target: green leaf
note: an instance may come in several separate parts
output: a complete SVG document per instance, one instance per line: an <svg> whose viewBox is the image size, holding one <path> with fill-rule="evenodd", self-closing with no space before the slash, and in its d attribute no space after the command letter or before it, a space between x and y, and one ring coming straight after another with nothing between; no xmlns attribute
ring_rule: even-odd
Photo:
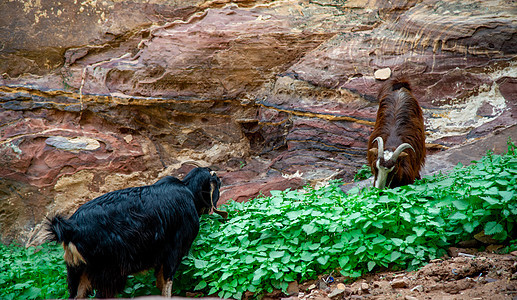
<svg viewBox="0 0 517 300"><path fill-rule="evenodd" d="M391 241L392 241L394 245L398 247L399 246L403 244L401 243L405 242L401 239L397 238L392 238Z"/></svg>
<svg viewBox="0 0 517 300"><path fill-rule="evenodd" d="M467 218L467 216L463 213L458 211L456 212L449 217L452 220L466 220Z"/></svg>
<svg viewBox="0 0 517 300"><path fill-rule="evenodd" d="M309 252L304 251L301 256L300 259L304 261L312 261L313 259L313 254Z"/></svg>
<svg viewBox="0 0 517 300"><path fill-rule="evenodd" d="M342 256L338 258L338 262L340 267L343 269L346 267L350 259L349 256Z"/></svg>
<svg viewBox="0 0 517 300"><path fill-rule="evenodd" d="M417 237L416 235L409 235L411 236L407 236L406 239L406 243L409 244L413 244L415 241Z"/></svg>
<svg viewBox="0 0 517 300"><path fill-rule="evenodd" d="M369 261L367 265L369 273L370 272L371 272L376 265L377 264L373 261Z"/></svg>
<svg viewBox="0 0 517 300"><path fill-rule="evenodd" d="M245 259L246 264L250 264L254 262L255 260L255 258L251 255L247 255Z"/></svg>
<svg viewBox="0 0 517 300"><path fill-rule="evenodd" d="M506 202L507 202L513 199L514 197L514 192L512 191L500 191L499 193L502 198L503 201Z"/></svg>
<svg viewBox="0 0 517 300"><path fill-rule="evenodd" d="M474 227L472 223L468 222L464 224L463 223L463 227L466 232L471 233L473 232L475 228Z"/></svg>
<svg viewBox="0 0 517 300"><path fill-rule="evenodd" d="M491 205L493 205L500 204L500 200L494 198L489 196L481 196L480 198L484 200L490 204Z"/></svg>
<svg viewBox="0 0 517 300"><path fill-rule="evenodd" d="M194 288L194 290L200 290L204 289L207 285L207 283L203 280L197 284Z"/></svg>
<svg viewBox="0 0 517 300"><path fill-rule="evenodd" d="M417 227L413 228L413 229L418 237L422 236L427 230L428 229L420 227Z"/></svg>
<svg viewBox="0 0 517 300"><path fill-rule="evenodd" d="M451 186L454 182L454 178L448 178L442 181L438 182L438 185L442 188L447 188Z"/></svg>
<svg viewBox="0 0 517 300"><path fill-rule="evenodd" d="M285 251L274 251L270 252L270 257L273 258L280 258L284 256L285 255Z"/></svg>
<svg viewBox="0 0 517 300"><path fill-rule="evenodd" d="M316 225L309 223L311 224L306 224L302 226L302 228L308 236L309 235L310 235L318 230L317 226L314 226Z"/></svg>
<svg viewBox="0 0 517 300"><path fill-rule="evenodd" d="M452 204L459 210L466 210L469 206L469 202L463 199L456 199L452 201Z"/></svg>
<svg viewBox="0 0 517 300"><path fill-rule="evenodd" d="M366 247L365 246L361 246L355 251L354 255L357 255L366 251Z"/></svg>
<svg viewBox="0 0 517 300"><path fill-rule="evenodd" d="M286 216L291 220L298 220L300 216L302 216L303 211L299 210L295 210L297 211L290 211L286 213Z"/></svg>
<svg viewBox="0 0 517 300"><path fill-rule="evenodd" d="M260 268L256 270L255 271L253 274L253 282L255 282L259 280L265 275L267 274L267 271L261 268Z"/></svg>
<svg viewBox="0 0 517 300"><path fill-rule="evenodd" d="M411 222L411 216L410 214L406 212L402 212L401 214L400 212L400 215L405 221L410 222Z"/></svg>
<svg viewBox="0 0 517 300"><path fill-rule="evenodd" d="M401 257L402 254L401 253L397 251L393 251L390 256L390 262L393 262Z"/></svg>
<svg viewBox="0 0 517 300"><path fill-rule="evenodd" d="M326 256L322 256L317 258L317 262L321 264L322 265L326 265L330 257L329 255L324 255Z"/></svg>
<svg viewBox="0 0 517 300"><path fill-rule="evenodd" d="M372 241L373 244L377 244L382 243L387 239L385 236L381 235L377 235Z"/></svg>
<svg viewBox="0 0 517 300"><path fill-rule="evenodd" d="M196 268L201 269L206 268L208 266L208 262L203 260L198 259L194 259L194 264Z"/></svg>
<svg viewBox="0 0 517 300"><path fill-rule="evenodd" d="M281 197L283 192L279 190L271 190L270 193L272 196L273 197Z"/></svg>
<svg viewBox="0 0 517 300"><path fill-rule="evenodd" d="M485 225L484 230L486 235L493 235L499 233L500 233L504 230L503 229L502 225L497 223L498 222L489 222Z"/></svg>
<svg viewBox="0 0 517 300"><path fill-rule="evenodd" d="M323 244L329 240L330 240L330 237L326 235L324 236L322 236L320 242L321 243Z"/></svg>

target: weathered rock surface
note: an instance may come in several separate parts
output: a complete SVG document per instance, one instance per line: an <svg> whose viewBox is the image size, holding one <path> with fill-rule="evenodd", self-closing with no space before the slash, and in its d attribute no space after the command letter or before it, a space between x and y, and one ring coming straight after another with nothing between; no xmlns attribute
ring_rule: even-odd
<svg viewBox="0 0 517 300"><path fill-rule="evenodd" d="M223 180L221 203L231 199L242 201L273 189L298 188L306 184L336 178L351 180L357 168L365 163L365 147L375 119L377 90L385 77L403 75L409 78L424 110L430 152L466 143L517 123L517 7L513 1L421 1L417 0L321 1L189 1L175 0L137 1L29 1L13 0L0 2L0 234L4 243L14 238L25 240L49 214L72 211L82 203L111 190L152 183L165 175L183 176L192 166L191 161L214 168Z"/></svg>

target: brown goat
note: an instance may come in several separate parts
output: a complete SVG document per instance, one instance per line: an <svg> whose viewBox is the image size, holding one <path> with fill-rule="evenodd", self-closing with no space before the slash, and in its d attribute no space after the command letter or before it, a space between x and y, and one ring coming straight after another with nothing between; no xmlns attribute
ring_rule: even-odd
<svg viewBox="0 0 517 300"><path fill-rule="evenodd" d="M422 110L417 101L412 95L409 83L403 79L393 79L386 82L381 89L378 96L379 104L375 126L368 143L367 161L374 175L374 186L383 190L385 186L392 188L414 183L415 179L420 179L420 169L424 165L426 152L425 143L425 131ZM412 151L403 152L408 149Z"/></svg>

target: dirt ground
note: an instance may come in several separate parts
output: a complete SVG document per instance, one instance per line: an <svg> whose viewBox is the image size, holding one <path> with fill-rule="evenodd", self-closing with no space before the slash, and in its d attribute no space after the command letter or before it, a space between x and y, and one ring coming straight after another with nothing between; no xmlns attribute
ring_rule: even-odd
<svg viewBox="0 0 517 300"><path fill-rule="evenodd" d="M441 299L445 300L460 299L488 299L492 300L507 299L517 300L517 251L510 254L498 254L486 252L477 252L471 249L449 248L450 257L434 260L416 272L386 272L367 275L352 284L343 284L344 278L336 277L333 282L329 282L328 275L320 276L319 280L308 281L299 285L295 283L290 284L289 289L291 296L286 296L277 291L265 296L263 300L281 299L286 300L316 300L331 299L335 300L362 299L403 299L407 300L424 299Z"/></svg>

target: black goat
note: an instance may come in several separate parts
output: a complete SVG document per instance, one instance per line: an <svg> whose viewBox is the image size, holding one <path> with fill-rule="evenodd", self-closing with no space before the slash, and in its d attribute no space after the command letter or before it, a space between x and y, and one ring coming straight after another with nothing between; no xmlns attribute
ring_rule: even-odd
<svg viewBox="0 0 517 300"><path fill-rule="evenodd" d="M199 216L213 209L217 213L216 206L219 197L220 179L208 168L195 168L181 181L174 177L168 176L149 186L133 187L107 193L84 204L68 219L58 215L49 220L50 240L62 243L68 275L67 279L70 298L83 298L89 296L95 289L99 298L112 298L123 290L128 275L149 269L154 268L158 287L164 296L171 297L172 280L182 258L189 250L199 230Z"/></svg>

